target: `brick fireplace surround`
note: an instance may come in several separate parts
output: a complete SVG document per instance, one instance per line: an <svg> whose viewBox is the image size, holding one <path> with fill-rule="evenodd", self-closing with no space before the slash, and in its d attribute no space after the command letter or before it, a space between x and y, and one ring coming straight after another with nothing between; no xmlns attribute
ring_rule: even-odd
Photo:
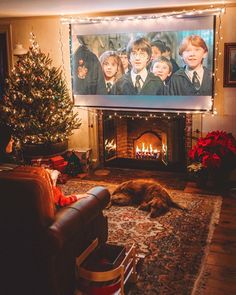
<svg viewBox="0 0 236 295"><path fill-rule="evenodd" d="M99 139L99 158L100 162L103 166L107 166L129 168L136 168L173 171L178 170L184 170L186 167L187 157L187 153L191 146L192 122L192 118L191 114L164 113L134 112L119 112L107 111L99 111L98 137ZM142 152L141 148L150 148Z"/></svg>

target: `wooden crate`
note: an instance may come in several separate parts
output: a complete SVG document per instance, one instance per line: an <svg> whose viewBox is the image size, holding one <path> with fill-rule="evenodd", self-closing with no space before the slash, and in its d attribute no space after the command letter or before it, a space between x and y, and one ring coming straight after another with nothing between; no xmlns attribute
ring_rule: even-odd
<svg viewBox="0 0 236 295"><path fill-rule="evenodd" d="M124 294L124 286L127 281L135 282L137 278L136 267L136 251L134 243L123 255L122 246L116 246L120 247L120 251L117 251L117 257L112 257L113 262L108 259L108 262L106 262L107 257L100 257L102 262L101 269L99 271L95 261L93 252L97 249L98 243L97 238L76 260L77 268L78 284L80 291L84 292L85 294L94 295ZM92 259L94 261L94 265L91 268L91 263ZM89 264L85 263L89 260Z"/></svg>

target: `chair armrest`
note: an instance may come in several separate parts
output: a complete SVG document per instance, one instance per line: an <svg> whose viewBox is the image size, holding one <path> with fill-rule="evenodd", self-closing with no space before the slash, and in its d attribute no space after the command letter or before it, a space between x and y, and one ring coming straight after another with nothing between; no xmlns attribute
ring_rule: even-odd
<svg viewBox="0 0 236 295"><path fill-rule="evenodd" d="M63 247L66 242L78 238L79 233L83 234L86 229L87 225L95 219L102 211L108 204L110 200L110 193L106 188L102 187L95 187L86 193L87 196L66 207L62 209L56 214L55 219L53 223L49 228L49 233L50 239L53 244L54 251Z"/></svg>
<svg viewBox="0 0 236 295"><path fill-rule="evenodd" d="M109 204L110 200L110 193L107 188L100 186L96 186L88 191L87 194L95 196L99 201L99 203L101 207L101 209L103 209Z"/></svg>
<svg viewBox="0 0 236 295"><path fill-rule="evenodd" d="M84 222L88 222L92 219L108 205L110 201L110 193L107 188L101 186L97 186L84 193L88 196L84 198L83 198L65 208L72 208L80 212L84 218Z"/></svg>

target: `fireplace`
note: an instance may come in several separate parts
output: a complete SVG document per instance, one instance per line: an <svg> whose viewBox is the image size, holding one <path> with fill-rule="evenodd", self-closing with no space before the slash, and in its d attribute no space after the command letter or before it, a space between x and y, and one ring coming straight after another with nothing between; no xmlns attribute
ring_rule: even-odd
<svg viewBox="0 0 236 295"><path fill-rule="evenodd" d="M169 114L157 113L153 114L147 113L119 112L107 111L103 111L99 121L100 162L106 166L130 168L136 168L162 170L183 170L186 166L186 147L187 143L185 138L189 138L186 133L189 132L189 128L186 128L186 116L182 114Z"/></svg>

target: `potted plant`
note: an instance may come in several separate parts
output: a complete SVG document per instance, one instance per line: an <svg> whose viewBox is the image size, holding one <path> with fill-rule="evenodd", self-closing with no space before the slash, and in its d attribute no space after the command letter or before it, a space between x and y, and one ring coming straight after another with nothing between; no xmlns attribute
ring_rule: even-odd
<svg viewBox="0 0 236 295"><path fill-rule="evenodd" d="M236 141L232 134L224 131L217 131L219 130L210 132L203 138L199 138L196 144L189 152L189 156L191 163L188 167L188 171L195 176L196 180L201 184L205 181L210 180L217 186L224 185L230 172L235 166L236 162Z"/></svg>

